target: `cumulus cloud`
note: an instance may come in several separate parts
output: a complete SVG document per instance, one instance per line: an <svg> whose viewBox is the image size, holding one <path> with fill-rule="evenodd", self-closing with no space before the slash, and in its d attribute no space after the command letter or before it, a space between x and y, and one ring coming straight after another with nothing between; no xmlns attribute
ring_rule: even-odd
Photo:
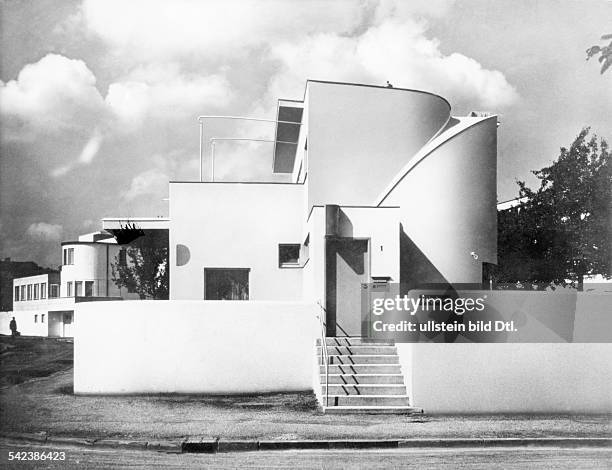
<svg viewBox="0 0 612 470"><path fill-rule="evenodd" d="M44 222L39 222L37 223L33 223L27 228L26 233L27 236L36 241L60 241L62 235L63 229L62 225L55 224L51 224Z"/></svg>
<svg viewBox="0 0 612 470"><path fill-rule="evenodd" d="M221 75L199 76L186 76L177 71L160 77L154 74L147 76L142 70L138 70L125 80L113 83L109 87L105 100L108 106L119 119L122 125L126 125L131 129L140 125L149 117L160 118L167 120L174 120L189 116L194 117L203 107L213 107L218 108L228 104L232 98L231 87L226 79Z"/></svg>
<svg viewBox="0 0 612 470"><path fill-rule="evenodd" d="M130 201L142 196L152 196L152 195L161 197L166 195L169 177L167 173L157 168L153 168L136 175L132 180L129 189L123 193L123 197L127 200Z"/></svg>
<svg viewBox="0 0 612 470"><path fill-rule="evenodd" d="M305 35L320 31L336 31L347 34L362 20L362 3L351 0L294 2L283 0L231 0L217 1L179 0L171 2L163 0L133 0L126 2L119 0L84 0L80 16L88 29L111 45L119 55L129 51L146 60L156 60L197 55L212 58L226 58L228 53L237 54L243 57L248 54L251 48L283 40L299 34Z"/></svg>
<svg viewBox="0 0 612 470"><path fill-rule="evenodd" d="M55 54L48 54L37 62L25 65L16 78L5 83L0 82L0 110L2 118L10 129L50 132L54 133L67 132L89 127L100 118L104 106L103 99L96 86L96 78L83 61L69 58Z"/></svg>
<svg viewBox="0 0 612 470"><path fill-rule="evenodd" d="M426 38L426 27L424 23L410 20L399 21L389 20L367 30L359 36L347 37L336 34L317 34L296 43L283 43L271 47L271 54L281 63L281 70L271 81L266 99L270 100L272 96L287 97L295 96L295 91L308 78L339 81L359 81L383 85L388 79L397 87L422 89L439 93L451 100L465 99L482 106L495 108L511 105L519 96L500 71L488 70L475 60L458 53L447 55L441 54L437 40Z"/></svg>

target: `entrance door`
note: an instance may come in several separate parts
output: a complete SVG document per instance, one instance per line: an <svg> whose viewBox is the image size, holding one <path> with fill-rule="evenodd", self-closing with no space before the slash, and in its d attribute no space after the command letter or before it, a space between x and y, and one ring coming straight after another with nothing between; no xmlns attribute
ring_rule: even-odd
<svg viewBox="0 0 612 470"><path fill-rule="evenodd" d="M327 336L361 336L361 285L369 281L369 256L368 249L369 241L364 239L341 238L327 239L326 250L326 308L328 313L327 324Z"/></svg>

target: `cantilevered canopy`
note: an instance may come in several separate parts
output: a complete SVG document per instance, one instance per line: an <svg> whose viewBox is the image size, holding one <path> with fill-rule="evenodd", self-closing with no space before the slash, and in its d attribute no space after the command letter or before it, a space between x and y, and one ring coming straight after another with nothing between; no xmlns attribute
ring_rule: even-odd
<svg viewBox="0 0 612 470"><path fill-rule="evenodd" d="M300 130L300 125L303 113L303 102L299 101L279 100L277 118L278 121L285 121L277 123L274 151L273 170L274 173L291 173L293 170ZM287 121L297 123L292 124Z"/></svg>

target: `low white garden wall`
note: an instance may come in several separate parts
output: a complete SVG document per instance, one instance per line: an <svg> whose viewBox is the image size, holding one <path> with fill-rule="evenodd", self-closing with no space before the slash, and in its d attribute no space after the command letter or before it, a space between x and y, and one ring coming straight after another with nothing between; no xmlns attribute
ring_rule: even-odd
<svg viewBox="0 0 612 470"><path fill-rule="evenodd" d="M451 344L435 343L397 344L412 404L430 413L612 413L612 344L609 339L612 326L609 294L576 293L575 306L561 297L557 298L542 292L530 292L526 300L517 292L494 292L499 313L507 320L517 311L526 312L526 334L538 330L537 337L548 337L557 342L543 343L499 343L495 344L460 342ZM554 323L555 332L536 319L549 319L558 314L558 321ZM567 338L574 342L562 342ZM517 303L516 298L524 300Z"/></svg>
<svg viewBox="0 0 612 470"><path fill-rule="evenodd" d="M314 346L318 328L315 316L317 305L294 302L219 301L107 301L76 304L74 331L75 340L74 391L78 394L198 393L217 394L231 394L312 390Z"/></svg>

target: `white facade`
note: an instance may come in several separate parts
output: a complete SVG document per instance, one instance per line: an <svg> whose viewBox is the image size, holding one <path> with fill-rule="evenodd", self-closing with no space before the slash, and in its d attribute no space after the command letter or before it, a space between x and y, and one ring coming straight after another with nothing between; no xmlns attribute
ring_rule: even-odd
<svg viewBox="0 0 612 470"><path fill-rule="evenodd" d="M449 103L440 96L419 91L308 80L303 101L280 100L275 124L276 140L269 182L214 179L211 173L199 181L170 182L169 247L170 301L115 303L111 305L79 304L76 310L75 391L79 393L143 393L176 392L239 393L317 389L319 373L314 367L318 315L324 316L327 336L360 336L360 295L363 283L401 283L410 290L420 283L481 284L483 264L497 262L497 214L496 210L497 116L452 117ZM595 361L596 372L583 374L591 354L609 357L609 345L476 344L398 344L399 358L412 404L434 412L499 412L612 411L612 404L599 387L611 388L612 376L603 359ZM574 341L593 336L593 323L589 308L571 324ZM511 319L515 308L512 297L500 292L500 315ZM566 341L533 316L530 325L557 341ZM568 398L559 396L581 376L589 380ZM100 331L111 333L117 340L116 350L103 341ZM210 153L200 162L203 170L212 167ZM529 383L536 381L535 391L546 392L533 397ZM213 156L218 165L224 158L220 150ZM533 358L549 362L536 368ZM120 331L108 329L120 321ZM453 395L454 383L463 389ZM504 403L506 393L514 394Z"/></svg>

